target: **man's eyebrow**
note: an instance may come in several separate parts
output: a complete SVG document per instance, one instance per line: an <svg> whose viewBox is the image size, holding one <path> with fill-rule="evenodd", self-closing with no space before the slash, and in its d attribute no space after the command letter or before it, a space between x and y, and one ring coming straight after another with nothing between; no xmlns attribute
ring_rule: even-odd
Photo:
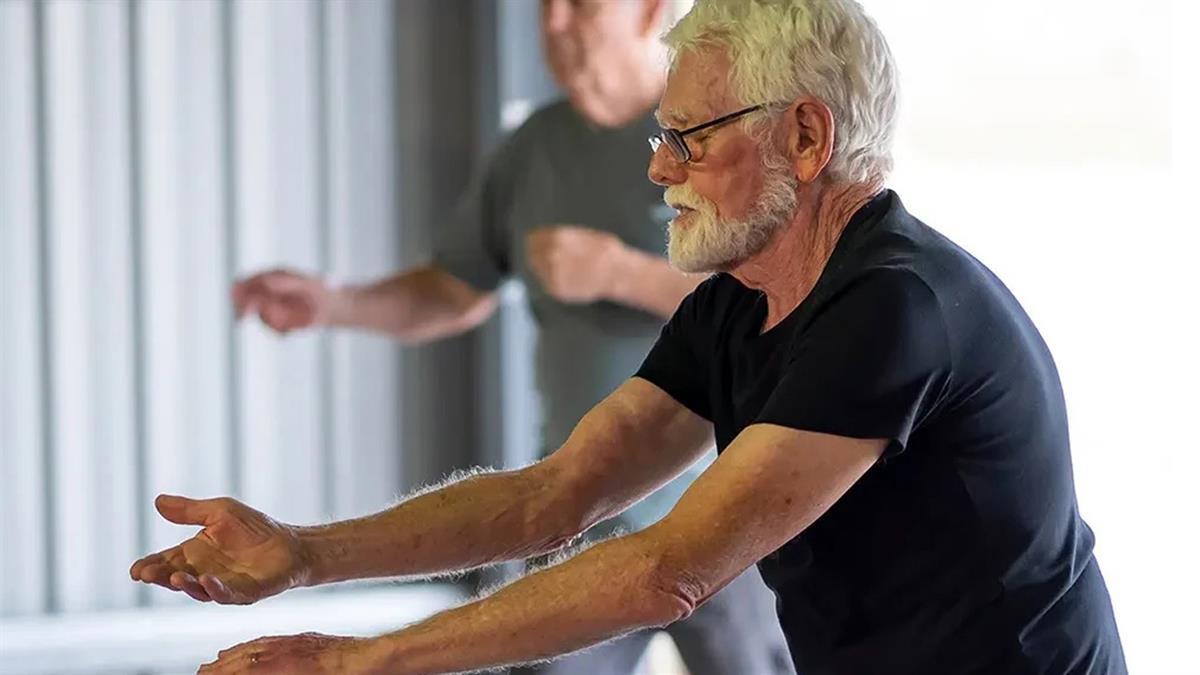
<svg viewBox="0 0 1200 675"><path fill-rule="evenodd" d="M661 110L656 110L654 116L661 127L681 129L687 127L687 118L677 110L670 109L665 111Z"/></svg>

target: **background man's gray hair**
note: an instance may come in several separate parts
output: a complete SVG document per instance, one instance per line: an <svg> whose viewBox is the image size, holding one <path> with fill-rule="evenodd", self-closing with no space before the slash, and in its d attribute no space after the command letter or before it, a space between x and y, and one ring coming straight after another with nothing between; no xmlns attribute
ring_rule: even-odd
<svg viewBox="0 0 1200 675"><path fill-rule="evenodd" d="M896 69L890 49L878 27L854 0L697 0L691 10L665 36L673 68L684 51L716 48L726 50L732 65L730 86L734 95L746 105L787 102L807 94L823 101L831 110L836 125L834 150L828 170L835 178L857 182L883 181L892 166L891 150L897 111L898 87ZM748 128L761 134L764 117L760 115L747 119Z"/></svg>

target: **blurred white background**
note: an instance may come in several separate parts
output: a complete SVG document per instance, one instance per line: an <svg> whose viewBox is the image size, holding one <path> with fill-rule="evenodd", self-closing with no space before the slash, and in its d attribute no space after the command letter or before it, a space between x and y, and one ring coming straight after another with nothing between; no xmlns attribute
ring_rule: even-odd
<svg viewBox="0 0 1200 675"><path fill-rule="evenodd" d="M1200 283L1195 259L1200 245L1200 214L1196 204L1200 61L1194 30L1200 23L1197 3L1165 0L1011 0L1001 3L953 0L866 1L889 40L899 63L904 94L893 184L911 211L973 252L1002 277L1032 315L1056 357L1068 401L1077 487L1082 513L1097 533L1097 554L1111 590L1131 673L1200 673L1193 649L1200 600L1197 475L1200 471L1200 443L1191 425L1200 410Z"/></svg>

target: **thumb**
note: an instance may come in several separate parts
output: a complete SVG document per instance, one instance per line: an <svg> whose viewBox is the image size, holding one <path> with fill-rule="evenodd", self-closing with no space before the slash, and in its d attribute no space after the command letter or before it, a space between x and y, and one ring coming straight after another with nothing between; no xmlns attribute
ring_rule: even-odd
<svg viewBox="0 0 1200 675"><path fill-rule="evenodd" d="M155 499L155 506L159 513L167 520L173 523L185 525L205 525L214 511L213 500L196 500L180 496L161 494Z"/></svg>
<svg viewBox="0 0 1200 675"><path fill-rule="evenodd" d="M276 270L259 277L259 281L264 291L271 294L279 294L283 295L296 293L304 295L308 293L312 285L320 279L285 270Z"/></svg>

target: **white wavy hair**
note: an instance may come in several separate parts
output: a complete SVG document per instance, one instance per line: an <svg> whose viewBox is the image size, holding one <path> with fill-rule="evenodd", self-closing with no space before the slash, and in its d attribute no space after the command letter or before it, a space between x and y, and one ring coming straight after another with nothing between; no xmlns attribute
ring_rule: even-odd
<svg viewBox="0 0 1200 675"><path fill-rule="evenodd" d="M733 95L745 104L788 104L804 94L817 98L830 107L835 125L835 143L828 170L834 177L856 183L882 182L893 166L891 153L897 109L898 88L896 69L890 49L876 24L855 0L696 0L693 9L664 35L674 70L682 52L707 49L725 49L731 63L730 84ZM768 129L763 115L751 115L743 123L748 132L764 140Z"/></svg>

